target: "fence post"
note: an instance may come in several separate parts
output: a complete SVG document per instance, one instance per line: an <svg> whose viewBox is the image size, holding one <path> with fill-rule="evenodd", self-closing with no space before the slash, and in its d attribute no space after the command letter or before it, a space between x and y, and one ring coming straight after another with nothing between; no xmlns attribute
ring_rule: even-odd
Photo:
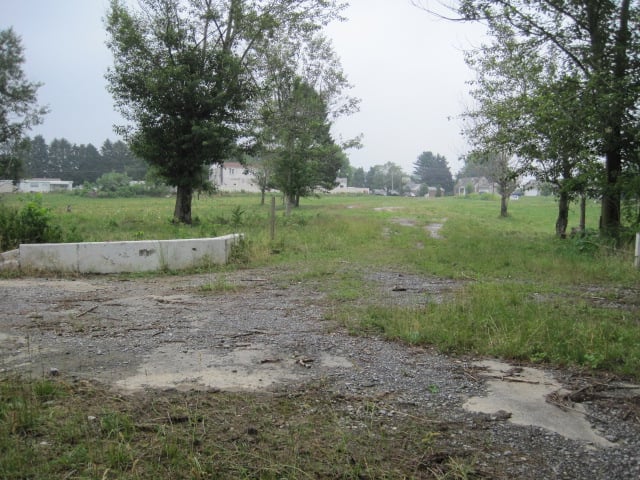
<svg viewBox="0 0 640 480"><path fill-rule="evenodd" d="M273 242L275 238L275 225L276 221L275 210L276 212L275 203L276 199L274 195L271 198L271 204L270 225L270 238L271 242Z"/></svg>
<svg viewBox="0 0 640 480"><path fill-rule="evenodd" d="M635 253L635 266L636 268L640 268L640 232L636 234Z"/></svg>

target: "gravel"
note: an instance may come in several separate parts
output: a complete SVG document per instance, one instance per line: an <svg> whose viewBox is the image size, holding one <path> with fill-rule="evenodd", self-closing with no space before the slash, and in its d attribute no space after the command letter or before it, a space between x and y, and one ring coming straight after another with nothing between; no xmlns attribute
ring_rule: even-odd
<svg viewBox="0 0 640 480"><path fill-rule="evenodd" d="M550 479L640 479L640 398L632 395L587 395L582 402L596 431L616 445L608 449L569 439L537 427L513 425L506 415L472 414L461 407L469 397L486 394L486 382L474 372L473 361L479 359L444 355L429 347L412 347L370 336L354 336L327 318L332 307L319 283L291 281L288 272L275 269L249 269L236 272L136 278L87 276L75 278L20 278L0 281L0 371L94 379L121 390L141 388L180 389L217 389L216 374L230 381L222 387L251 390L294 389L308 382L321 382L337 396L346 399L342 407L350 415L348 398L366 396L376 404L375 415L391 418L421 414L438 417L451 450L472 457L484 471L495 473L495 478ZM386 272L363 273L363 279L371 285L372 298L379 302L416 304L441 301L460 285L448 280ZM597 381L583 373L559 369L553 373L567 389L575 391ZM147 375L141 384L131 379L153 369L173 369L176 375L155 385L153 375Z"/></svg>

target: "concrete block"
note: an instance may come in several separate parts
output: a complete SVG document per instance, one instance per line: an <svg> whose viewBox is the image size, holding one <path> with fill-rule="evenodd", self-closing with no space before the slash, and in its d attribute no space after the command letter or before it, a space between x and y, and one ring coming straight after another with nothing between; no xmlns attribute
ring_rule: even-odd
<svg viewBox="0 0 640 480"><path fill-rule="evenodd" d="M95 242L56 244L20 244L19 255L21 268L27 270L87 273L113 273L159 271L164 269L181 270L208 264L222 264L227 263L232 247L242 239L242 234L232 234L221 237L194 239L129 241L131 242Z"/></svg>
<svg viewBox="0 0 640 480"><path fill-rule="evenodd" d="M19 246L20 256L20 266L22 270L28 270L66 272L77 272L77 249L79 244L75 243L63 243L59 244L22 244Z"/></svg>

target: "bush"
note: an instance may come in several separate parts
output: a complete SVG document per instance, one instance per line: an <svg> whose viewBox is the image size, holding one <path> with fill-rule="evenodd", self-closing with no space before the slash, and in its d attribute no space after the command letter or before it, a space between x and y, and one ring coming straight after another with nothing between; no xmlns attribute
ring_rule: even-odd
<svg viewBox="0 0 640 480"><path fill-rule="evenodd" d="M62 241L62 232L60 226L51 224L51 215L49 209L42 206L42 201L41 197L36 197L30 201L20 210L10 208L0 205L0 250L4 251L16 248L22 243L54 243Z"/></svg>

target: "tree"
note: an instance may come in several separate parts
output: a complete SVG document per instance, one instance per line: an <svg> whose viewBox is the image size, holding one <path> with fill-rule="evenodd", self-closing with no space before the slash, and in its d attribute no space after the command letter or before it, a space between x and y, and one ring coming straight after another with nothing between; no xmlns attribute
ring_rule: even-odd
<svg viewBox="0 0 640 480"><path fill-rule="evenodd" d="M419 182L430 186L442 188L445 192L452 193L454 186L453 179L445 157L441 155L426 151L419 156L414 164L414 174L419 180Z"/></svg>
<svg viewBox="0 0 640 480"><path fill-rule="evenodd" d="M499 34L509 28L526 44L531 54L553 60L558 67L567 69L569 74L577 73L584 90L591 95L585 106L591 111L588 127L595 144L596 153L605 157L604 179L602 187L601 232L617 238L621 225L620 208L622 195L625 189L624 174L640 161L637 155L640 91L637 87L640 77L640 17L640 4L631 0L586 0L578 3L561 0L460 0L452 10L457 10L461 20L486 22L491 34Z"/></svg>
<svg viewBox="0 0 640 480"><path fill-rule="evenodd" d="M327 107L322 97L310 86L300 79L296 79L289 97L284 99L279 110L275 114L270 128L274 155L272 162L274 183L283 193L287 201L287 213L291 206L298 206L300 198L307 195L319 187L330 189L334 187L336 176L343 163L343 157L340 147L336 145L331 136Z"/></svg>
<svg viewBox="0 0 640 480"><path fill-rule="evenodd" d="M375 165L370 167L366 174L366 186L371 190L381 190L385 188L385 172L383 166L379 165Z"/></svg>
<svg viewBox="0 0 640 480"><path fill-rule="evenodd" d="M33 178L43 177L47 177L47 174L49 162L48 155L48 146L45 140L41 135L38 135L31 139L27 155L25 159L25 171L27 175Z"/></svg>
<svg viewBox="0 0 640 480"><path fill-rule="evenodd" d="M376 165L370 168L366 174L366 186L371 190L383 190L387 194L397 194L403 190L402 184L405 178L405 174L400 166L392 162L388 162L383 165Z"/></svg>
<svg viewBox="0 0 640 480"><path fill-rule="evenodd" d="M238 2L233 2L224 18L212 1L191 2L192 9L185 9L179 0L141 0L142 12L136 14L117 0L112 0L107 18L108 45L114 55L114 65L107 75L110 90L121 112L133 124L129 130L120 130L127 135L133 152L155 166L159 174L171 185L177 187L174 221L190 224L193 191L205 187L209 163L220 163L231 154L239 134L238 125L241 112L250 93L248 76L242 69L242 59L235 51L238 41L235 32L242 20ZM211 35L217 26L218 32L212 40Z"/></svg>
<svg viewBox="0 0 640 480"><path fill-rule="evenodd" d="M330 135L331 120L356 110L359 101L346 95L345 91L350 87L342 71L340 63L329 41L317 32L311 32L296 40L285 34L275 37L264 54L262 68L267 87L266 94L261 97L260 115L256 129L260 132L260 145L263 155L270 156L273 167L273 179L275 186L284 192L287 199L287 207L298 206L300 197L308 195L318 187L329 189L334 188L336 176L348 168L348 160L342 150L359 146L359 138L337 142Z"/></svg>
<svg viewBox="0 0 640 480"><path fill-rule="evenodd" d="M481 162L473 152L469 154L464 156L463 161L463 165L461 169L458 173L456 177L459 180L463 178L484 177L488 177L487 167Z"/></svg>
<svg viewBox="0 0 640 480"><path fill-rule="evenodd" d="M37 106L37 91L41 84L28 82L21 67L25 60L20 38L10 29L0 30L0 177L8 177L17 182L22 172L22 164L28 148L28 142L24 137L25 132L35 125L41 122L42 118L47 112L47 108Z"/></svg>
<svg viewBox="0 0 640 480"><path fill-rule="evenodd" d="M351 179L351 186L360 188L364 188L366 184L366 181L364 169L361 167L359 167L354 170L353 171Z"/></svg>
<svg viewBox="0 0 640 480"><path fill-rule="evenodd" d="M54 178L58 178L65 179L74 175L78 168L76 156L74 154L74 146L67 140L63 138L59 139L55 138L51 143L48 150L49 152L48 156L49 162L47 172L47 176Z"/></svg>
<svg viewBox="0 0 640 480"><path fill-rule="evenodd" d="M337 8L334 1L291 0L286 2L227 0L140 0L141 12L135 13L118 0L112 0L107 18L108 45L114 55L114 65L107 75L110 90L123 114L133 126L126 132L132 151L150 164L177 190L174 220L191 224L191 201L194 190L204 187L208 179L208 167L235 156L241 139L249 136L246 129L250 103L256 97L262 78L258 68L258 54L267 50L267 45L278 30L286 31L294 39L302 32L316 29L320 23L332 17Z"/></svg>
<svg viewBox="0 0 640 480"><path fill-rule="evenodd" d="M75 164L77 165L77 169L75 173L64 177L65 179L74 181L74 184L79 185L85 182L95 182L98 177L105 172L100 172L100 167L103 163L103 159L100 153L95 146L90 143L89 144L73 145L72 154L76 159Z"/></svg>
<svg viewBox="0 0 640 480"><path fill-rule="evenodd" d="M112 171L116 172L125 173L133 180L143 180L146 174L147 166L144 161L134 155L126 144L120 140L113 142L106 140L101 147L100 152L102 159L101 168L98 172L98 176Z"/></svg>
<svg viewBox="0 0 640 480"><path fill-rule="evenodd" d="M489 180L497 184L499 192L501 196L501 204L500 213L501 217L508 217L508 202L510 195L514 192L517 187L518 171L512 164L512 160L508 154L504 152L499 152L488 155L484 162L487 169L487 176Z"/></svg>

